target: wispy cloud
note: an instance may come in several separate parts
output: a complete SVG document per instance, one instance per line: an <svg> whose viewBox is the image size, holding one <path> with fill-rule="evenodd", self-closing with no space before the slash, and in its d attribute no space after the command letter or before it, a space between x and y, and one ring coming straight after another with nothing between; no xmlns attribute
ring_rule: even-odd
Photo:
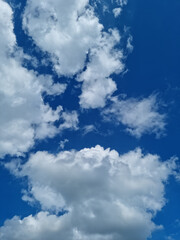
<svg viewBox="0 0 180 240"><path fill-rule="evenodd" d="M165 133L166 119L166 115L159 112L159 103L156 95L152 95L147 98L138 99L134 98L126 99L124 100L117 97L112 98L112 104L106 108L102 111L102 115L105 121L113 122L116 124L122 124L126 127L126 131L130 134L138 138L145 134L155 134L157 138Z"/></svg>

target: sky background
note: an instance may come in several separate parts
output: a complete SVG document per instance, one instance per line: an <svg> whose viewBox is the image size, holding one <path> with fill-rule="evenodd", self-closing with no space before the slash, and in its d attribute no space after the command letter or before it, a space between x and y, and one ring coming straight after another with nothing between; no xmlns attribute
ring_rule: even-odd
<svg viewBox="0 0 180 240"><path fill-rule="evenodd" d="M22 25L22 19L29 16L25 10L29 4L25 1L17 0L5 1L12 7L14 32L19 50L15 49L11 55L26 69L42 81L48 81L40 79L41 75L48 75L52 77L54 83L68 84L63 94L47 94L47 89L41 92L44 104L48 103L53 112L60 104L63 108L62 113L59 118L52 123L56 128L56 134L49 138L49 130L45 129L48 133L43 139L35 137L32 145L18 153L1 150L0 185L1 198L0 211L0 225L3 226L5 220L18 216L22 219L32 214L34 216L41 211L46 211L59 217L61 213L53 210L47 206L43 210L44 201L34 195L35 203L22 200L23 188L32 193L33 180L33 173L23 170L18 173L17 160L21 159L21 167L25 166L29 159L39 151L44 151L55 156L61 151L74 149L78 152L85 148L91 148L99 145L106 149L116 150L120 156L139 147L145 155L149 154L161 156L159 162L164 162L173 157L179 158L180 154L179 142L180 130L180 85L179 81L180 75L179 61L180 55L180 2L176 0L171 1L167 0L130 0L126 3L107 0L97 1L89 1L98 20L104 27L103 31L107 33L110 28L119 31L121 39L111 46L109 61L111 55L115 56L112 50L122 51L123 57L119 58L119 68L124 64L124 69L117 73L118 69L110 70L110 74L104 77L104 82L110 76L117 85L117 90L103 97L104 105L93 107L99 100L95 98L102 93L98 90L93 99L93 104L87 106L91 100L85 94L84 103L80 103L79 98L83 90L82 83L85 90L91 80L77 81L78 77L88 68L88 63L93 61L95 54L90 57L93 46L92 44L81 69L70 75L59 73L54 69L55 61L50 53L57 54L51 42L42 47L41 42L41 35L38 39L38 30L27 34ZM169 173L162 181L165 187L164 197L159 196L166 201L165 207L161 206L151 219L156 225L163 225L162 229L149 232L153 235L148 238L137 234L138 240L151 239L155 240L159 239L178 240L180 236L180 184L178 178L178 159L176 169L177 175ZM0 234L4 234L2 239L16 239L6 233L6 229L0 227ZM122 8L120 15L115 17L113 13L113 8ZM32 120L31 126L38 125L33 129L37 129L41 122ZM142 108L136 116L136 107L140 102ZM5 105L1 104L0 111L6 112ZM73 123L66 118L67 114L74 119ZM132 240L131 236L121 235L128 240ZM150 108L143 104L145 100L150 104ZM42 116L36 110L31 114ZM112 240L121 239L117 234ZM1 84L7 80L1 76ZM96 240L107 239L105 235ZM156 166L149 171L158 171ZM101 90L101 84L94 87ZM5 165L3 164L12 162L16 164ZM111 44L110 40L106 38L107 44ZM113 209L106 207L109 211L113 213ZM10 225L9 233L14 228ZM104 67L98 71L105 72ZM62 54L60 49L57 58ZM1 137L0 142L7 138ZM26 23L26 28L32 27ZM147 121L142 117L147 115ZM43 47L51 50L44 51ZM1 50L5 45L0 45ZM74 170L69 169L69 174ZM42 25L38 23L38 29ZM132 108L128 109L133 102ZM150 211L147 206L146 212ZM133 130L128 132L127 128ZM64 61L63 56L60 62ZM50 22L46 22L47 27ZM99 48L95 46L95 51Z"/></svg>

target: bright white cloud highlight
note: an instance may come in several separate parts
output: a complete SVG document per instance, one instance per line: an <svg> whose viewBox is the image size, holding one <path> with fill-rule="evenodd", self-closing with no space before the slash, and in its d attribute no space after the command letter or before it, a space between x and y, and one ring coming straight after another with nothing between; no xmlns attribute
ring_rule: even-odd
<svg viewBox="0 0 180 240"><path fill-rule="evenodd" d="M120 100L116 97L112 98L112 104L107 108L103 110L102 115L105 121L111 121L117 124L122 124L126 126L126 131L130 133L132 135L138 138L139 138L144 134L155 134L157 138L158 137L164 133L166 124L166 116L163 114L159 113L159 105L157 97L154 95L149 96L151 97L140 99L132 98L125 100Z"/></svg>
<svg viewBox="0 0 180 240"><path fill-rule="evenodd" d="M69 239L117 240L145 240L155 229L160 228L153 223L153 218L157 212L161 210L166 201L164 197L165 190L164 186L175 167L175 163L173 159L168 161L162 162L157 155L146 154L145 156L139 148L124 155L120 155L115 150L105 149L99 146L92 148L86 148L79 151L66 151L53 155L46 152L38 152L32 155L28 161L23 165L12 162L5 165L18 177L28 177L29 191L25 194L28 201L28 196L40 202L43 210L60 211L64 208L70 212L63 216L59 217L45 213L40 213L34 217L30 216L22 220L16 218L9 221L0 229L1 239L22 240L26 235L28 239L46 239L46 233L49 238L55 240L60 238Z"/></svg>
<svg viewBox="0 0 180 240"><path fill-rule="evenodd" d="M42 0L38 1L34 0L31 1L27 1L27 5L24 14L23 25L24 23L24 28L33 38L37 45L45 51L49 52L50 54L56 70L59 75L73 75L80 71L83 68L86 57L86 55L89 50L95 43L98 38L103 26L99 23L98 18L94 16L93 10L84 8L88 6L89 0L69 0L65 1L59 0Z"/></svg>

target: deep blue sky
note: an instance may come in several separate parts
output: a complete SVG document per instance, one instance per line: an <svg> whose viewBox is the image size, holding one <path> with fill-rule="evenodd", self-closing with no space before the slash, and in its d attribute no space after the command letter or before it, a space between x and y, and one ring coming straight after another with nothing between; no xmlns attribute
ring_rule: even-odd
<svg viewBox="0 0 180 240"><path fill-rule="evenodd" d="M111 123L104 123L98 110L80 110L80 127L89 124L95 124L100 133L92 132L84 136L81 131L74 132L68 131L50 140L37 143L31 152L35 152L38 150L47 150L54 153L58 152L59 141L66 138L71 140L66 145L65 149L75 149L79 150L86 147L90 147L99 144L105 148L109 147L116 150L120 153L124 153L137 147L141 147L146 152L160 155L162 160L166 160L173 156L180 156L179 140L180 132L180 69L179 65L180 53L180 4L179 0L175 0L171 1L167 0L129 0L127 6L125 6L121 16L116 20L108 14L102 15L102 11L99 9L100 18L104 26L108 28L115 25L123 33L123 28L125 24L129 29L129 33L133 36L133 45L134 49L132 53L128 54L125 60L125 64L128 71L125 75L115 75L113 76L118 86L118 91L114 94L127 94L127 97L147 97L153 93L157 93L162 102L162 106L160 111L167 113L167 120L166 135L158 139L151 135L146 135L139 139L133 137L124 132L124 128L121 125L115 126ZM22 180L18 180L2 167L0 169L0 189L1 195L0 214L1 212L0 225L8 218L12 218L15 214L24 217L30 214L38 212L39 208L32 207L21 200L21 189L27 184ZM162 212L158 213L155 219L156 224L164 224L164 229L153 234L152 239L155 240L166 239L167 236L171 236L175 240L180 239L180 226L175 221L180 218L180 184L171 178L166 188L166 197L168 201ZM21 24L21 15L25 1L17 0L11 2L23 4L20 9L15 9L15 31L19 46L23 48L25 52L30 53L40 59L46 56L38 49L33 48L32 40L27 37L23 32ZM64 108L70 110L79 108L78 99L80 88L77 88L79 83L74 80L70 82L67 90L63 96L45 99L54 107L62 103ZM46 67L37 68L39 73L46 73L53 74L56 81L59 79L53 72L50 65ZM12 158L8 156L2 161L8 161ZM24 162L30 153L30 152L25 155ZM127 37L124 33L124 42ZM68 80L61 78L62 82ZM33 66L28 65L29 69Z"/></svg>

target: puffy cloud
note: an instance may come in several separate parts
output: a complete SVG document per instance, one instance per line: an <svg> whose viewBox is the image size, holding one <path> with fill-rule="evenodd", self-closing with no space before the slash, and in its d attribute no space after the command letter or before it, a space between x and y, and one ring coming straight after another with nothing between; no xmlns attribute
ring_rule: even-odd
<svg viewBox="0 0 180 240"><path fill-rule="evenodd" d="M77 112L76 111L68 112L67 111L62 113L62 118L63 122L59 127L59 128L61 131L65 129L72 129L76 130L78 129L78 125L79 121Z"/></svg>
<svg viewBox="0 0 180 240"><path fill-rule="evenodd" d="M17 49L16 39L13 30L13 24L12 20L13 14L12 10L6 2L0 0L0 25L1 29L0 50L0 101L0 115L1 113L0 122L0 158L7 154L16 155L20 155L29 150L33 145L36 137L42 139L46 137L52 137L61 130L53 124L60 119L60 112L62 111L62 107L58 107L56 110L52 110L50 106L44 103L42 96L43 91L50 95L59 95L65 91L66 85L57 83L55 84L50 76L39 76L36 72L27 70L26 68L22 66L22 52ZM62 119L64 119L63 114L62 112ZM62 128L65 129L67 125Z"/></svg>
<svg viewBox="0 0 180 240"><path fill-rule="evenodd" d="M100 33L103 27L99 22L97 17L95 17L93 12L90 8L86 9L85 7L87 7L89 2L88 0L69 0L65 2L61 0L45 0L47 1L42 0L38 1L33 0L31 1L27 1L27 5L24 14L23 22L24 28L32 37L37 45L45 51L49 52L54 63L54 67L59 75L73 75L80 71L84 67L84 63L86 59L86 55L89 50L94 44Z"/></svg>
<svg viewBox="0 0 180 240"><path fill-rule="evenodd" d="M52 77L53 76L47 75L40 75L38 78L39 81L42 86L42 92L44 92L48 95L52 95L55 96L60 95L65 92L66 88L67 88L67 84L54 83Z"/></svg>
<svg viewBox="0 0 180 240"><path fill-rule="evenodd" d="M15 218L6 222L4 226L0 230L2 240L7 239L20 240L27 236L27 239L46 239L46 232L50 239L57 239L61 238L68 239L93 239L100 240L104 239L119 240L144 240L151 235L151 232L159 227L153 223L153 219L157 212L161 210L165 203L164 192L165 194L164 186L176 165L174 159L162 162L157 155L146 154L145 156L139 148L124 155L120 155L115 150L105 149L100 146L92 148L86 148L79 151L64 151L55 155L44 152L38 152L30 156L29 160L23 165L12 162L5 165L9 170L19 177L27 177L29 185L25 200L32 199L39 201L43 210L57 211L67 210L67 213L63 216L58 217L44 213L40 213L35 217L30 216L22 220ZM48 228L43 225L49 220ZM16 238L13 232L16 231ZM53 218L54 224L51 221Z"/></svg>
<svg viewBox="0 0 180 240"><path fill-rule="evenodd" d="M67 216L62 217L58 217L54 215L51 215L46 212L40 212L34 217L30 215L22 220L18 217L15 217L11 220L6 221L5 225L0 230L0 238L3 240L21 240L25 239L30 240L50 240L48 239L59 240L60 238L70 240L74 239L71 236L72 233L68 233L69 229L67 229L66 225L68 225L68 220Z"/></svg>
<svg viewBox="0 0 180 240"><path fill-rule="evenodd" d="M106 100L111 97L112 94L116 89L117 91L116 84L111 78L106 78L108 79L96 79L89 81L85 82L82 87L82 93L80 97L80 104L82 108L87 108L85 109L91 108L96 109L94 108L104 107L106 103Z"/></svg>
<svg viewBox="0 0 180 240"><path fill-rule="evenodd" d="M13 33L13 25L11 19L12 21L12 11L8 4L1 0L0 3L1 8L0 9L1 12L0 17L1 35L0 44L0 48L1 56L0 54L1 60L6 54L7 49L8 51L13 49L16 42L16 39Z"/></svg>
<svg viewBox="0 0 180 240"><path fill-rule="evenodd" d="M80 99L80 104L82 108L96 108L104 106L108 97L116 90L116 83L110 78L110 74L122 72L123 68L122 60L123 56L122 52L118 49L116 47L120 40L119 31L110 29L108 32L103 31L103 25L99 23L99 19L95 16L94 9L89 4L89 0L69 0L65 2L57 0L43 0L37 1L33 0L28 2L24 13L23 24L25 30L33 39L38 46L44 51L48 52L54 65L54 69L59 75L72 76L83 71L78 77L78 81L83 81L82 92ZM85 66L85 72L83 70Z"/></svg>
<svg viewBox="0 0 180 240"><path fill-rule="evenodd" d="M126 126L126 131L130 133L132 135L138 138L139 138L144 134L151 134L153 133L158 137L164 133L166 124L165 118L164 114L159 113L159 104L156 95L152 95L147 98L140 99L132 98L125 100L120 100L116 97L110 99L113 101L111 105L107 108L103 110L102 115L105 121L112 121L116 123L116 124L120 124L120 123Z"/></svg>
<svg viewBox="0 0 180 240"><path fill-rule="evenodd" d="M121 61L123 55L121 51L114 48L116 44L120 41L120 36L118 31L114 29L114 30L110 29L108 33L104 33L102 38L101 38L99 43L99 47L91 50L90 56L90 60L85 71L78 77L78 81L84 81L82 88L82 94L80 97L80 105L84 108L91 108L104 107L106 102L107 98L109 98L116 89L116 84L109 76L114 73L119 73L123 70L124 66Z"/></svg>

